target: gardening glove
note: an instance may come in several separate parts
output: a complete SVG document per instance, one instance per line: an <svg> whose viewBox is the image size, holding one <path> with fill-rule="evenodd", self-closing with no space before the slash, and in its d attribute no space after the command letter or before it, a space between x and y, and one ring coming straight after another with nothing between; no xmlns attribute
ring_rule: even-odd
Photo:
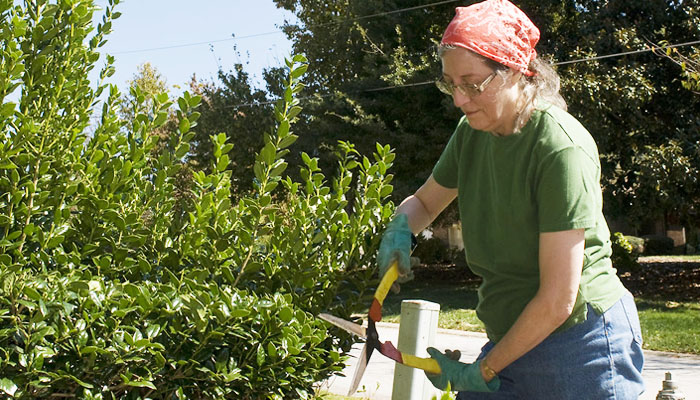
<svg viewBox="0 0 700 400"><path fill-rule="evenodd" d="M479 365L480 361L470 364L462 363L453 359L447 355L442 354L439 350L429 347L427 351L431 357L437 361L441 370L441 374L430 374L426 372L427 377L437 389L446 390L449 384L450 390L455 391L488 392L496 392L500 387L500 379L496 377L487 383L483 380Z"/></svg>
<svg viewBox="0 0 700 400"><path fill-rule="evenodd" d="M381 241L377 258L380 274L382 278L394 261L398 262L399 277L396 281L403 283L413 279L413 274L411 270L411 264L410 257L412 242L412 232L408 224L408 216L405 214L397 214L388 224ZM395 285L394 290L397 291L399 285Z"/></svg>

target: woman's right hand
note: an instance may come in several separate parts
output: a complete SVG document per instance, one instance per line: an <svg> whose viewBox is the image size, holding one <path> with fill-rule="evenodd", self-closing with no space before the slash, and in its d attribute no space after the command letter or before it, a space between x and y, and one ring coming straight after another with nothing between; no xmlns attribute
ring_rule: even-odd
<svg viewBox="0 0 700 400"><path fill-rule="evenodd" d="M410 257L412 241L412 232L408 224L408 216L405 214L397 214L388 224L381 241L377 258L377 262L380 270L380 277L382 277L390 267L395 260L398 264L399 276L397 282L404 283L414 278L411 269Z"/></svg>

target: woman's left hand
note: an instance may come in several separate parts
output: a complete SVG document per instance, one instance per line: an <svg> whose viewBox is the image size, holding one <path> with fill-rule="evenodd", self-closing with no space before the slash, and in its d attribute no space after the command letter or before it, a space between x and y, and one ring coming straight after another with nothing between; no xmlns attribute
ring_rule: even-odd
<svg viewBox="0 0 700 400"><path fill-rule="evenodd" d="M441 390L446 390L449 384L450 390L455 391L490 392L496 392L500 387L500 380L497 376L489 382L485 382L479 367L479 361L471 364L462 363L452 359L435 348L429 347L427 351L431 357L437 361L441 370L440 374L432 374L426 373L427 377L435 387Z"/></svg>

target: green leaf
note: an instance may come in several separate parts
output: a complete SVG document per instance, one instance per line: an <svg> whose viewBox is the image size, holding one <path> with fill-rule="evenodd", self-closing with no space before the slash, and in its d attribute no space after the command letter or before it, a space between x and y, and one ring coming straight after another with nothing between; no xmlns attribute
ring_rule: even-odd
<svg viewBox="0 0 700 400"><path fill-rule="evenodd" d="M82 290L86 291L90 290L89 284L84 281L74 281L69 284L70 289L77 292Z"/></svg>
<svg viewBox="0 0 700 400"><path fill-rule="evenodd" d="M91 389L95 387L93 385L83 381L74 376L71 375L68 377L77 383L81 386L85 388Z"/></svg>
<svg viewBox="0 0 700 400"><path fill-rule="evenodd" d="M159 352L156 352L154 356L156 361L156 365L160 368L162 368L165 366L166 360L163 355Z"/></svg>
<svg viewBox="0 0 700 400"><path fill-rule="evenodd" d="M157 390L156 386L151 382L149 381L130 381L126 383L126 385L134 387L143 387L148 388L153 390Z"/></svg>
<svg viewBox="0 0 700 400"><path fill-rule="evenodd" d="M228 156L229 155L223 154L217 163L216 168L217 172L222 172L226 170L229 166L230 160Z"/></svg>
<svg viewBox="0 0 700 400"><path fill-rule="evenodd" d="M279 312L279 317L282 322L287 323L292 320L293 316L294 318L294 313L291 307L283 307Z"/></svg>
<svg viewBox="0 0 700 400"><path fill-rule="evenodd" d="M235 309L230 312L231 317L235 318L239 318L244 317L250 315L251 311L247 309Z"/></svg>
<svg viewBox="0 0 700 400"><path fill-rule="evenodd" d="M137 286L131 283L127 283L129 284L124 285L124 289L125 293L126 293L133 298L137 298L141 293L141 292Z"/></svg>
<svg viewBox="0 0 700 400"><path fill-rule="evenodd" d="M14 395L18 388L13 381L7 378L4 378L0 379L0 390L5 393L9 395L14 397Z"/></svg>
<svg viewBox="0 0 700 400"><path fill-rule="evenodd" d="M35 301L40 301L42 298L40 293L35 289L34 288L29 286L25 286L24 289L24 293L31 299Z"/></svg>
<svg viewBox="0 0 700 400"><path fill-rule="evenodd" d="M7 159L3 160L0 160L0 169L16 169L17 167L11 160Z"/></svg>
<svg viewBox="0 0 700 400"><path fill-rule="evenodd" d="M303 75L307 70L308 68L308 64L304 65L303 65L295 69L291 72L291 75L292 79L297 79Z"/></svg>
<svg viewBox="0 0 700 400"><path fill-rule="evenodd" d="M381 197L385 197L390 195L393 191L393 186L391 185L386 185L384 186L383 186L380 193Z"/></svg>
<svg viewBox="0 0 700 400"><path fill-rule="evenodd" d="M176 152L176 156L177 158L181 158L185 156L190 150L190 144L188 143L183 143L177 148Z"/></svg>
<svg viewBox="0 0 700 400"><path fill-rule="evenodd" d="M91 162L94 163L98 163L104 156L104 152L101 150L96 150L93 155Z"/></svg>
<svg viewBox="0 0 700 400"><path fill-rule="evenodd" d="M97 352L98 349L99 351L99 348L95 346L87 346L80 349L80 354L84 356L85 355L91 354Z"/></svg>
<svg viewBox="0 0 700 400"><path fill-rule="evenodd" d="M259 344L257 350L256 355L256 359L258 366L262 366L265 362L265 356L266 358L265 350L262 345L263 344Z"/></svg>
<svg viewBox="0 0 700 400"><path fill-rule="evenodd" d="M13 114L15 110L16 104L11 102L6 103L1 106L0 110L0 117L1 115L4 119L5 118Z"/></svg>
<svg viewBox="0 0 700 400"><path fill-rule="evenodd" d="M267 353L270 358L275 359L277 358L278 354L277 350L273 342L268 342L267 349Z"/></svg>
<svg viewBox="0 0 700 400"><path fill-rule="evenodd" d="M145 331L148 338L152 338L156 337L160 333L161 327L158 323L153 323L147 327Z"/></svg>
<svg viewBox="0 0 700 400"><path fill-rule="evenodd" d="M294 143L298 138L298 136L294 135L288 135L280 141L279 146L280 150L288 147Z"/></svg>
<svg viewBox="0 0 700 400"><path fill-rule="evenodd" d="M168 115L166 112L159 112L155 119L154 118L153 124L155 127L159 127L161 126L167 121Z"/></svg>
<svg viewBox="0 0 700 400"><path fill-rule="evenodd" d="M270 165L274 162L275 157L276 153L276 149L274 145L270 142L268 142L261 151L261 155L265 164Z"/></svg>
<svg viewBox="0 0 700 400"><path fill-rule="evenodd" d="M289 120L293 120L296 116L298 116L302 110L302 108L298 106L293 106L289 111L287 115L287 117Z"/></svg>
<svg viewBox="0 0 700 400"><path fill-rule="evenodd" d="M189 104L187 102L184 98L180 97L177 101L180 109L183 113L186 113L189 108Z"/></svg>
<svg viewBox="0 0 700 400"><path fill-rule="evenodd" d="M190 122L188 118L184 117L183 118L179 124L179 129L182 134L187 133L190 129Z"/></svg>
<svg viewBox="0 0 700 400"><path fill-rule="evenodd" d="M286 162L282 162L273 169L270 174L271 177L276 177L281 175L286 169L288 165Z"/></svg>
<svg viewBox="0 0 700 400"><path fill-rule="evenodd" d="M12 264L12 258L10 255L6 254L2 254L1 256L0 254L0 265L8 266Z"/></svg>
<svg viewBox="0 0 700 400"><path fill-rule="evenodd" d="M36 226L32 223L29 223L24 227L23 232L25 235L30 236L34 233L35 227Z"/></svg>
<svg viewBox="0 0 700 400"><path fill-rule="evenodd" d="M202 100L202 96L198 95L195 95L190 98L188 102L190 107L193 108L195 108L199 106Z"/></svg>
<svg viewBox="0 0 700 400"><path fill-rule="evenodd" d="M277 130L278 137L280 138L284 138L289 134L290 128L290 124L288 120L283 120L280 124Z"/></svg>
<svg viewBox="0 0 700 400"><path fill-rule="evenodd" d="M254 165L254 173L255 177L258 181L262 181L264 178L264 172L263 168L264 168L263 164L260 162L256 161Z"/></svg>

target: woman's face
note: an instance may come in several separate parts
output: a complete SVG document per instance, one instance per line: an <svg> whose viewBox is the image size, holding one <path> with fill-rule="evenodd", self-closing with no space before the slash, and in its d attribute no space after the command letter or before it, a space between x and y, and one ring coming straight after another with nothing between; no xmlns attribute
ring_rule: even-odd
<svg viewBox="0 0 700 400"><path fill-rule="evenodd" d="M519 89L517 83L520 77L519 73L506 74L505 82L498 74L485 86L479 95L470 97L455 89L452 96L455 106L461 109L467 117L471 126L475 129L496 133L502 135L512 134L518 109ZM462 48L456 48L445 51L442 56L442 63L443 79L447 82L455 85L468 84L479 85L494 72L481 56Z"/></svg>

